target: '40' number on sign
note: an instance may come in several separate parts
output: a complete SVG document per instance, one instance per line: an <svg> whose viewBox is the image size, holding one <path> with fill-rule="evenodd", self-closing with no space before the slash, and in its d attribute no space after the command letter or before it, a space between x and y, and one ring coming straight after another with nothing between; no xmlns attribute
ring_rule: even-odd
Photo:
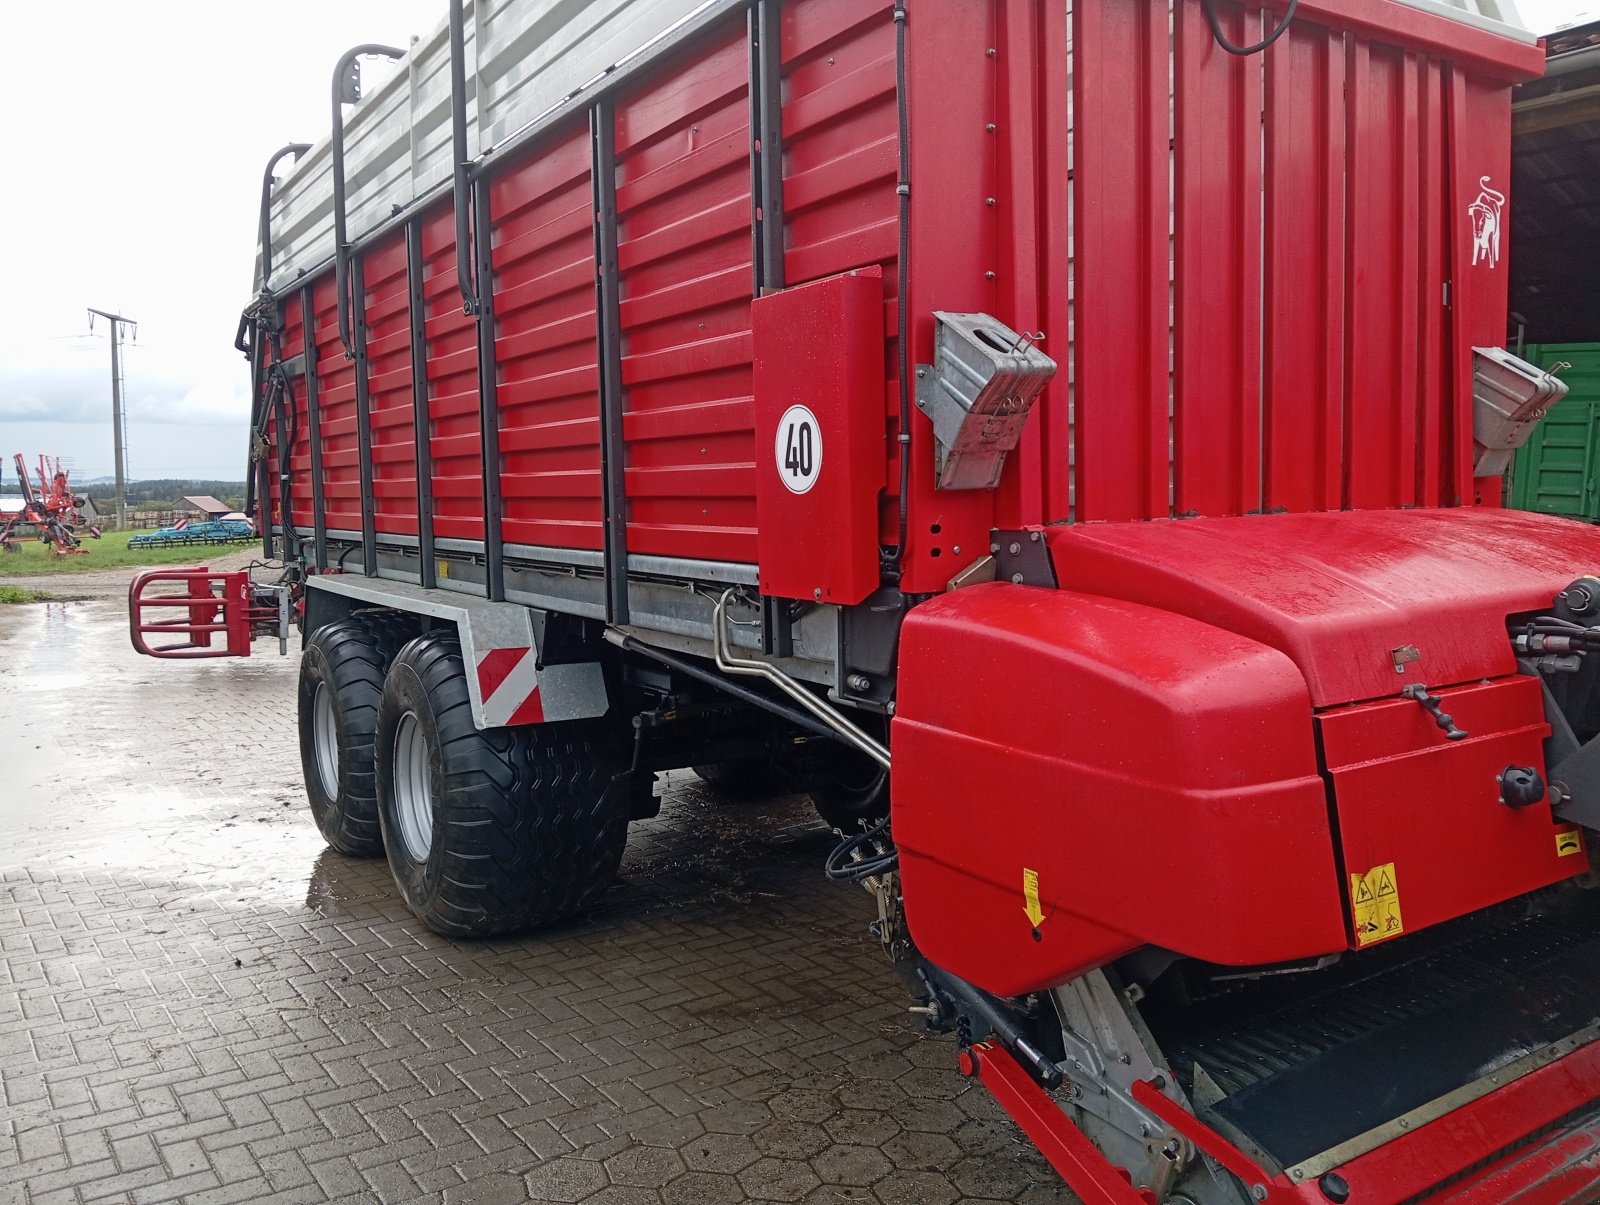
<svg viewBox="0 0 1600 1205"><path fill-rule="evenodd" d="M785 487L794 493L804 494L814 486L819 476L823 457L823 443L821 429L814 413L808 407L797 405L786 410L779 422L774 450L776 467Z"/></svg>

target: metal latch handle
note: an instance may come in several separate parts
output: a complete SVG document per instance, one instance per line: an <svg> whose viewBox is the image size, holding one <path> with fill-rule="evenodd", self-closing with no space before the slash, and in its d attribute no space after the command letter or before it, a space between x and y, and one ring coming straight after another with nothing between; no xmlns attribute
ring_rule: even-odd
<svg viewBox="0 0 1600 1205"><path fill-rule="evenodd" d="M1416 683L1406 685L1401 691L1401 695L1416 702L1431 714L1435 723L1444 733L1448 741L1459 741L1468 738L1469 733L1458 728L1452 716L1442 710L1442 699L1429 693L1424 685Z"/></svg>

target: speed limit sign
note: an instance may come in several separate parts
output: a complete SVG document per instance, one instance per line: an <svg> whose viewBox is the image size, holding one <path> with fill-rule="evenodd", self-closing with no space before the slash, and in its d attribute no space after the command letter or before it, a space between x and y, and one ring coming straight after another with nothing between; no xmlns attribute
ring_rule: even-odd
<svg viewBox="0 0 1600 1205"><path fill-rule="evenodd" d="M814 413L804 405L793 405L784 412L778 424L774 452L779 477L788 490L796 494L805 494L816 484L822 464L823 448L821 428Z"/></svg>

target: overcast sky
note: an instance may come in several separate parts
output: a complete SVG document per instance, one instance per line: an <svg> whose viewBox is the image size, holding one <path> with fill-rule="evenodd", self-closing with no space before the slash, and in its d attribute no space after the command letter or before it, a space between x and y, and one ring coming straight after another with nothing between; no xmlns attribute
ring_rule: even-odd
<svg viewBox="0 0 1600 1205"><path fill-rule="evenodd" d="M81 0L71 5L6 5L7 68L0 76L0 121L7 187L0 189L0 262L7 285L0 293L0 480L13 489L12 452L72 456L78 478L112 473L109 346L104 322L88 337L86 305L138 318L137 343L125 347L131 477L244 477L249 388L244 360L231 347L240 308L249 300L261 173L271 152L288 141L315 141L327 134L331 68L346 48L366 40L403 46L444 19L445 0L275 0L267 7L215 0L160 0L153 4Z"/></svg>
<svg viewBox="0 0 1600 1205"><path fill-rule="evenodd" d="M231 345L240 309L249 298L260 176L268 154L289 140L317 141L327 131L329 78L336 58L351 45L369 40L404 46L443 20L446 0L277 0L265 7L209 0L160 0L156 4L81 0L71 5L11 4L6 13L7 68L0 76L0 127L8 186L0 190L0 258L7 286L0 294L0 481L13 488L12 452L70 456L81 479L113 471L106 324L87 335L86 306L121 312L139 320L137 343L126 348L130 476L243 478L248 398L246 367ZM1600 17L1600 0L1518 0L1528 23L1541 32L1586 13Z"/></svg>

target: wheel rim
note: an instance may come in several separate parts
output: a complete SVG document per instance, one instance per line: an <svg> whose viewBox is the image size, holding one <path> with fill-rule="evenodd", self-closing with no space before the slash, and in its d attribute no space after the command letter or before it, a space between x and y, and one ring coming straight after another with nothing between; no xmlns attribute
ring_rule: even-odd
<svg viewBox="0 0 1600 1205"><path fill-rule="evenodd" d="M413 861L426 862L431 846L433 823L433 804L428 742L414 713L408 711L401 719L396 731L394 755L394 786L395 814L402 842Z"/></svg>
<svg viewBox="0 0 1600 1205"><path fill-rule="evenodd" d="M313 703L313 736L316 766L322 788L329 799L336 799L339 791L338 755L338 733L332 702L332 692L326 682L318 682Z"/></svg>

